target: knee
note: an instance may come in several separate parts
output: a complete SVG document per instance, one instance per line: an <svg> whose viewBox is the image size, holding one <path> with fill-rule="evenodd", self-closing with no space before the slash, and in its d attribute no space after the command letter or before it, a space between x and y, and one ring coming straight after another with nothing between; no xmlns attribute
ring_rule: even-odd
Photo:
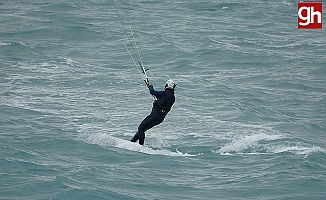
<svg viewBox="0 0 326 200"><path fill-rule="evenodd" d="M140 124L138 127L138 132L145 132L145 128L143 124Z"/></svg>

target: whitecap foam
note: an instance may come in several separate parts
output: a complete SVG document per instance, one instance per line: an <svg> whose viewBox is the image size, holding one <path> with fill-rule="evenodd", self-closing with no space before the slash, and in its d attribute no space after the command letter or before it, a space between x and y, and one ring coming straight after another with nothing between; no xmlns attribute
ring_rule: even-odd
<svg viewBox="0 0 326 200"><path fill-rule="evenodd" d="M235 140L221 148L217 151L217 153L223 154L235 152L237 153L241 153L243 150L257 146L259 141L268 141L281 139L283 137L280 135L269 135L265 133L260 133L258 134L257 134L246 136L242 138Z"/></svg>
<svg viewBox="0 0 326 200"><path fill-rule="evenodd" d="M277 134L271 135L264 133L257 134L250 135L240 138L236 139L222 147L216 151L211 151L214 153L223 155L244 154L270 154L290 152L295 154L308 156L310 154L316 152L326 152L323 148L299 142L289 142L286 140L280 140L282 139L286 139L286 137ZM274 141L270 142L266 143L266 141Z"/></svg>
<svg viewBox="0 0 326 200"><path fill-rule="evenodd" d="M7 46L12 44L10 43L6 43L0 42L0 46Z"/></svg>
<svg viewBox="0 0 326 200"><path fill-rule="evenodd" d="M325 150L320 147L316 146L309 147L297 145L293 146L284 146L278 145L280 146L275 146L270 148L270 151L274 153L278 153L291 152L296 154L305 155L307 156L312 153L317 152L325 152Z"/></svg>
<svg viewBox="0 0 326 200"><path fill-rule="evenodd" d="M79 136L79 140L80 139L84 142L92 144L96 144L103 147L108 146L110 146L128 150L147 154L154 155L176 156L197 156L195 155L180 152L176 150L176 152L170 151L166 149L159 149L161 150L152 149L151 147L139 145L138 143L133 143L129 141L114 137L104 133L97 133L95 134L83 134Z"/></svg>

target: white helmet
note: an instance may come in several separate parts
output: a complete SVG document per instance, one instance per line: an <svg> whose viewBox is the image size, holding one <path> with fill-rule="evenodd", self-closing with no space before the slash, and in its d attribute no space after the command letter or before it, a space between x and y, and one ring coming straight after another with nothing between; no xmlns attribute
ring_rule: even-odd
<svg viewBox="0 0 326 200"><path fill-rule="evenodd" d="M165 89L170 89L174 90L174 89L177 84L171 79L170 79L166 82L165 87Z"/></svg>

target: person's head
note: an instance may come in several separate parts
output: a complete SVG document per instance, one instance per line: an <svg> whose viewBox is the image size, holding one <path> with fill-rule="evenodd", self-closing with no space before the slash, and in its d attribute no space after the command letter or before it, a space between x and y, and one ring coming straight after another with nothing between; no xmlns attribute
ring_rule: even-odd
<svg viewBox="0 0 326 200"><path fill-rule="evenodd" d="M174 90L177 84L171 79L170 79L166 82L165 86L165 90L166 89Z"/></svg>

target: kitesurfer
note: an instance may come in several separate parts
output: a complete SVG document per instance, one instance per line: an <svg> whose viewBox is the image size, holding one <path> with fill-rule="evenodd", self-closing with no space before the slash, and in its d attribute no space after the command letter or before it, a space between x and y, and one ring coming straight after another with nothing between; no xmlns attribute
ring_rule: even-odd
<svg viewBox="0 0 326 200"><path fill-rule="evenodd" d="M150 82L146 82L149 89L151 95L155 96L158 99L154 101L152 110L150 114L142 121L138 128L137 132L131 140L131 142L135 142L139 139L139 144L142 145L144 144L145 136L145 132L151 128L163 122L164 119L167 114L171 109L171 108L175 101L174 90L177 84L171 79L170 79L166 82L165 86L165 90L163 91L157 91L155 90Z"/></svg>

